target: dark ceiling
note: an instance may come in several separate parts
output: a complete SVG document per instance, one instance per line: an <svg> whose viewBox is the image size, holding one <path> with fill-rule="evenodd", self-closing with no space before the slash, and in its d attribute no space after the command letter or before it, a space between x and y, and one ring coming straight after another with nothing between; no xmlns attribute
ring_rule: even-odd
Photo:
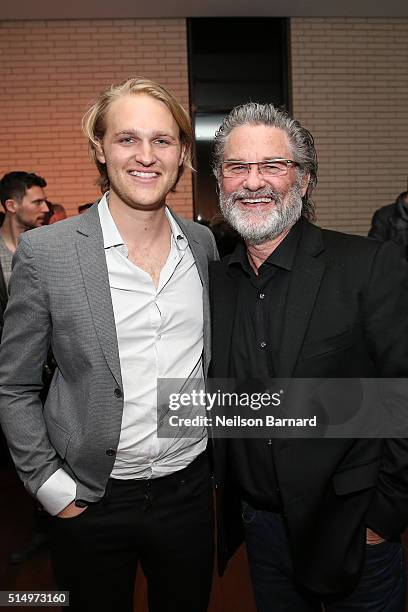
<svg viewBox="0 0 408 612"><path fill-rule="evenodd" d="M156 0L156 2L145 2L137 0L74 0L59 2L52 0L42 0L38 2L31 0L0 0L0 20L91 19L134 18L206 17L237 16L278 16L327 17L344 16L355 17L359 16L384 17L408 17L408 2L404 0L344 0L340 2L335 0L250 0L178 0Z"/></svg>

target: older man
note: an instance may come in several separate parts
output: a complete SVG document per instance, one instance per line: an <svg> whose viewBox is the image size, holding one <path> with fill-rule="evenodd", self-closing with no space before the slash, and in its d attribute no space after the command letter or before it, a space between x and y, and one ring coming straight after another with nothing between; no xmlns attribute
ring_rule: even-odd
<svg viewBox="0 0 408 612"><path fill-rule="evenodd" d="M328 379L343 378L406 377L408 372L408 273L397 247L312 226L313 208L310 198L317 181L317 158L311 134L285 112L270 105L251 103L233 109L223 122L215 138L215 172L219 186L221 211L245 241L220 263L211 264L214 334L212 376L239 379L241 386L274 377ZM240 539L239 501L258 611L319 611L323 602L327 610L377 610L399 612L403 610L404 570L400 534L408 523L408 440L345 439L259 439L216 440L216 472L221 489L220 552L222 568Z"/></svg>
<svg viewBox="0 0 408 612"><path fill-rule="evenodd" d="M100 176L104 197L84 215L24 235L16 254L0 357L1 419L18 472L27 488L53 517L52 536L54 566L58 587L70 591L70 609L80 611L130 612L133 608L134 581L138 559L147 577L150 612L203 612L207 609L212 571L212 498L205 428L197 438L157 438L157 378L180 379L199 385L209 362L209 311L207 285L207 264L217 256L214 239L207 228L176 217L165 204L189 160L193 136L188 114L166 89L146 79L131 79L102 93L88 112L83 123ZM40 401L41 367L50 344L57 365L44 410Z"/></svg>

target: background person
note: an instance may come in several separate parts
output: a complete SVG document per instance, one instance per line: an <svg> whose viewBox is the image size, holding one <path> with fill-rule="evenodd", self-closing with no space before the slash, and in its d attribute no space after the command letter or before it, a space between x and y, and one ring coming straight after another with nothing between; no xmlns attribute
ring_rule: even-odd
<svg viewBox="0 0 408 612"><path fill-rule="evenodd" d="M408 259L408 191L400 193L394 203L385 206L377 210L373 215L371 227L369 231L368 236L372 238L385 241L390 240L405 247L406 258Z"/></svg>
<svg viewBox="0 0 408 612"><path fill-rule="evenodd" d="M0 260L5 281L7 287L11 272L11 261L18 244L19 239L22 233L30 229L44 225L48 211L44 189L47 184L45 179L35 174L21 171L14 171L4 175L0 181L0 200L5 212L5 217L0 230Z"/></svg>
<svg viewBox="0 0 408 612"><path fill-rule="evenodd" d="M51 225L56 222L67 218L67 214L65 209L63 205L56 203L52 203L48 201L47 202L47 203L50 209L50 216L48 221L48 225Z"/></svg>

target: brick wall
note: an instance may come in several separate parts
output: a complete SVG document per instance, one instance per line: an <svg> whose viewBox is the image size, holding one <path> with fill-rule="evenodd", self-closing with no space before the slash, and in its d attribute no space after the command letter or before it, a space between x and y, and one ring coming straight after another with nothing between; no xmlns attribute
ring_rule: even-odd
<svg viewBox="0 0 408 612"><path fill-rule="evenodd" d="M137 20L88 20L0 22L0 75L2 86L2 95L0 119L0 174L16 169L34 171L48 180L47 194L49 199L63 204L71 214L76 213L78 205L96 199L100 193L94 183L98 173L88 158L86 141L80 129L81 117L94 98L107 86L132 76L141 75L159 82L165 86L188 108L188 79L185 19L141 19ZM188 217L192 216L191 173L186 173L171 200L175 210Z"/></svg>
<svg viewBox="0 0 408 612"><path fill-rule="evenodd" d="M291 20L293 107L294 115L314 134L319 158L319 182L315 198L319 223L324 226L355 233L367 234L372 214L376 208L393 201L399 193L407 188L408 162L408 18L295 18Z"/></svg>
<svg viewBox="0 0 408 612"><path fill-rule="evenodd" d="M95 199L99 194L95 184L96 172L87 155L86 142L80 130L80 120L89 104L101 90L110 84L134 75L142 75L165 84L188 108L188 79L185 19L180 19L21 21L0 22L0 74L3 90L0 118L0 174L15 169L33 170L46 177L49 185L47 191L49 199L64 204L72 214L79 204ZM366 234L374 209L393 200L406 186L408 167L408 18L292 18L291 23L293 112L315 136L320 165L319 182L315 197L319 223L328 227ZM171 197L174 208L186 216L192 216L191 176L188 172L182 180L175 195Z"/></svg>

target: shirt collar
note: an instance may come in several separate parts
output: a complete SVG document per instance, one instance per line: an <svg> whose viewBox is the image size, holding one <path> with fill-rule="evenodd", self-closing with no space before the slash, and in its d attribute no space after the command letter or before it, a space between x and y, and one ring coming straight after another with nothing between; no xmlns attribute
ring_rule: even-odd
<svg viewBox="0 0 408 612"><path fill-rule="evenodd" d="M284 239L259 268L261 272L264 265L273 265L290 271L292 269L295 255L301 231L301 220L298 220L291 229L288 234ZM251 275L252 269L249 263L245 243L239 242L231 256L228 265L231 268L239 266L245 271Z"/></svg>
<svg viewBox="0 0 408 612"><path fill-rule="evenodd" d="M124 241L120 234L111 214L108 205L108 192L103 195L103 196L98 205L98 210L103 235L104 247L105 249L116 246L124 245Z"/></svg>
<svg viewBox="0 0 408 612"><path fill-rule="evenodd" d="M174 218L169 208L166 205L165 211L167 218L169 222L174 242L179 250L185 251L188 246L188 241L185 235L181 229L179 225Z"/></svg>
<svg viewBox="0 0 408 612"><path fill-rule="evenodd" d="M108 202L109 192L106 192L102 197L98 205L99 216L102 230L104 245L104 249L118 246L125 245L124 241L114 221L109 209ZM170 225L173 240L178 249L183 251L188 247L188 242L180 227L172 215L168 207L166 205L165 213Z"/></svg>

